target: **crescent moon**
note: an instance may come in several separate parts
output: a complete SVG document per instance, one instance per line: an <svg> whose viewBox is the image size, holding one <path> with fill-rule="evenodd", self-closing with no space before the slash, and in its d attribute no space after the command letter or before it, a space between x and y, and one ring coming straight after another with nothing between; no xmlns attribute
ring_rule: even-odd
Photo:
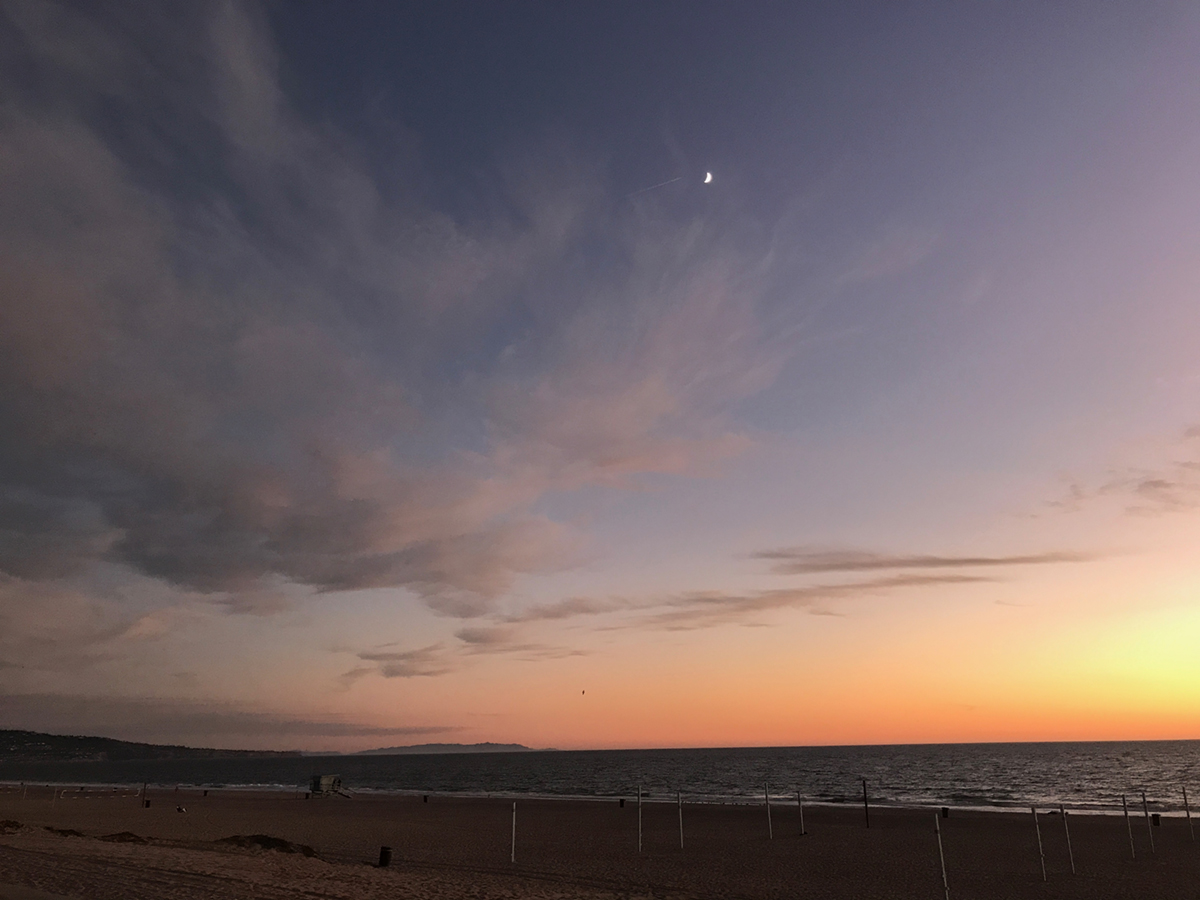
<svg viewBox="0 0 1200 900"><path fill-rule="evenodd" d="M711 172L707 172L703 183L707 184L712 182L713 177Z"/></svg>

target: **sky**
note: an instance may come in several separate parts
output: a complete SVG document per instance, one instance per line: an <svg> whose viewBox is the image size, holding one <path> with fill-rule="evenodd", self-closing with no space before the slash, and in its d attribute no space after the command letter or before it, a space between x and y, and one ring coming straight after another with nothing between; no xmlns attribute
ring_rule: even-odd
<svg viewBox="0 0 1200 900"><path fill-rule="evenodd" d="M1200 8L1191 3L411 3L59 3L0 2L0 727L210 746L344 751L423 742L509 742L566 749L1200 737Z"/></svg>

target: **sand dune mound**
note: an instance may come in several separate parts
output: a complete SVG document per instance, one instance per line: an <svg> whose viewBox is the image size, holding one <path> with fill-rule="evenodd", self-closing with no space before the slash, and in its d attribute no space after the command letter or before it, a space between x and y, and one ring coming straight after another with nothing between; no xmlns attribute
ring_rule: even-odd
<svg viewBox="0 0 1200 900"><path fill-rule="evenodd" d="M122 832L101 836L98 839L102 841L117 843L126 843L145 844L150 843L148 839L128 831L122 831Z"/></svg>
<svg viewBox="0 0 1200 900"><path fill-rule="evenodd" d="M291 842L281 838L262 834L253 835L235 835L218 840L214 843L227 844L246 849L254 849L269 850L287 853L299 853L309 857L316 857L316 851L310 846Z"/></svg>

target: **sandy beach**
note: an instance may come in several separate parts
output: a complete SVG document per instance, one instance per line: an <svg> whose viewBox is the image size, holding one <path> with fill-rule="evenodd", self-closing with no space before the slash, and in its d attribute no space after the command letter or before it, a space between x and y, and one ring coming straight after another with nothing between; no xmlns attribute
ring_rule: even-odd
<svg viewBox="0 0 1200 900"><path fill-rule="evenodd" d="M170 898L239 897L416 898L609 897L830 898L944 897L933 810L873 808L868 830L861 808L806 807L806 835L801 836L796 804L772 806L772 839L763 806L684 805L684 848L680 850L678 809L673 802L647 802L642 809L642 853L638 853L638 813L635 801L518 800L515 865L511 860L512 799L403 796L303 799L303 795L151 790L148 810L132 792L68 791L55 800L49 788L0 792L0 898ZM941 824L951 897L985 898L1189 898L1200 896L1200 845L1191 842L1186 821L1167 817L1154 829L1154 854L1144 819L1133 819L1137 859L1131 858L1128 831L1120 816L1069 815L1076 874L1072 876L1066 836L1060 815L1040 816L1048 880L1043 883L1033 819L1029 813L972 813L955 810ZM394 849L390 867L376 867L381 845Z"/></svg>

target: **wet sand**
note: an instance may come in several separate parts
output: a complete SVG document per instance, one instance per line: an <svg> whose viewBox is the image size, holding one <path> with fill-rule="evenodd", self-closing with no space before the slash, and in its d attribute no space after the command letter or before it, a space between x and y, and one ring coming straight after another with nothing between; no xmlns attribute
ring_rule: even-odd
<svg viewBox="0 0 1200 900"><path fill-rule="evenodd" d="M0 897L144 898L274 897L361 898L614 898L618 897L739 898L944 898L933 810L872 808L869 830L860 807L806 807L803 837L795 802L772 807L773 840L763 806L684 805L684 849L680 850L678 813L674 802L647 802L642 810L643 850L638 854L638 811L631 797L622 809L616 801L518 800L516 863L511 862L512 799L373 796L304 800L303 795L151 790L149 810L130 792L68 792L55 801L43 786L22 799L18 791L0 792ZM1031 813L972 813L955 810L941 824L952 898L1200 898L1200 844L1191 842L1186 821L1171 817L1154 829L1155 853L1151 855L1146 822L1133 819L1137 858L1131 859L1128 833L1122 817L1072 814L1069 819L1077 875L1072 875L1061 816L1040 816L1048 879L1043 882ZM221 842L234 835L268 835L294 845L311 847L316 856ZM382 844L394 850L390 868L375 867Z"/></svg>

